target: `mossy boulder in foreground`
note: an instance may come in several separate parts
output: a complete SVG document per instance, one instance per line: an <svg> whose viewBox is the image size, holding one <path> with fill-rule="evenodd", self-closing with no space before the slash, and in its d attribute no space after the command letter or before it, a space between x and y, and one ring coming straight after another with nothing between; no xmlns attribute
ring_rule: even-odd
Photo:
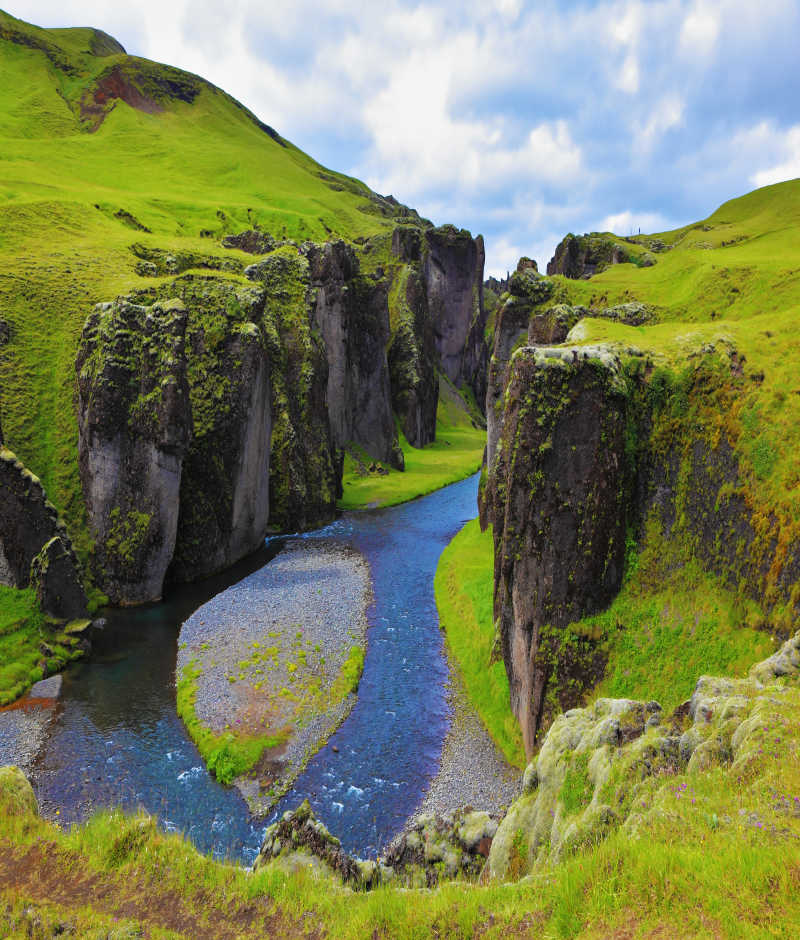
<svg viewBox="0 0 800 940"><path fill-rule="evenodd" d="M747 679L701 677L690 700L669 716L664 716L658 703L602 698L589 707L571 710L555 718L538 755L525 770L522 795L512 806L498 829L488 860L492 878L515 879L578 848L598 842L617 828L634 838L645 838L653 827L677 820L675 801L692 800L700 814L709 798L687 793L692 778L717 770L725 775L719 785L731 793L740 792L743 804L760 802L758 780L766 761L792 760L800 734L800 631L772 656L752 668ZM769 804L781 824L772 826L774 839L797 839L800 816L796 794L781 792L773 782ZM739 819L707 811L708 823L712 828L727 827L733 834L742 823L766 830L768 825L756 810L741 809Z"/></svg>

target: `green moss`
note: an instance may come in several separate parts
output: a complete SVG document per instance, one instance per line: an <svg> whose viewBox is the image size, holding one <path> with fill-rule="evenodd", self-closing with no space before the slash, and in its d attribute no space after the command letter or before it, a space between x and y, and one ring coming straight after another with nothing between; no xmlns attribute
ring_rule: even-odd
<svg viewBox="0 0 800 940"><path fill-rule="evenodd" d="M278 737L234 735L230 732L218 734L205 727L198 719L195 709L197 690L197 680L201 674L201 669L197 660L192 660L184 669L177 685L177 711L210 770L221 784L231 784L233 780L250 770L257 764L265 750L276 747L282 742Z"/></svg>
<svg viewBox="0 0 800 940"><path fill-rule="evenodd" d="M148 538L152 516L132 509L122 517L119 507L115 507L109 515L109 524L108 535L105 545L106 550L111 556L115 555L127 565L132 565L146 544Z"/></svg>
<svg viewBox="0 0 800 940"><path fill-rule="evenodd" d="M594 791L594 787L588 775L588 754L584 752L573 756L567 769L560 795L561 804L566 814L571 815L582 811L590 802Z"/></svg>

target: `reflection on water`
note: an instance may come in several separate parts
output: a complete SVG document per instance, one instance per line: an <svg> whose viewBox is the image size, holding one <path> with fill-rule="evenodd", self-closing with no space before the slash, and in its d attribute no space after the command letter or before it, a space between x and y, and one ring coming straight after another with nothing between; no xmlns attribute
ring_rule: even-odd
<svg viewBox="0 0 800 940"><path fill-rule="evenodd" d="M330 526L303 538L335 537L363 551L370 564L376 598L369 611L368 650L356 707L339 730L315 757L273 814L294 808L305 796L347 849L365 856L376 854L418 804L437 765L448 720L444 689L447 670L433 594L433 577L440 552L464 522L475 516L477 475L417 501L389 509L347 514ZM64 676L61 703L37 762L35 787L44 813L63 822L79 821L99 806L142 807L157 815L164 828L183 830L202 851L251 862L259 848L266 821L251 818L238 791L218 785L211 779L175 711L175 670L177 635L181 623L202 603L266 563L284 544L282 538L221 576L174 590L162 604L111 613L105 640L96 644L92 662L73 666Z"/></svg>

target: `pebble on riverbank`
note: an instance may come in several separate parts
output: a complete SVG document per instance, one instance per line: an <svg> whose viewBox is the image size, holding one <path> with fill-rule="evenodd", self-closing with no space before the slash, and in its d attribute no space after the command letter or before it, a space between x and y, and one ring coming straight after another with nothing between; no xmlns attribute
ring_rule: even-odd
<svg viewBox="0 0 800 940"><path fill-rule="evenodd" d="M269 564L203 605L181 626L177 667L179 679L188 669L196 675L195 715L202 725L217 734L231 733L236 737L266 737L280 740L281 744L266 751L252 773L236 780L254 812L265 813L352 708L356 696L349 692L353 668L361 662L367 629L366 609L372 598L368 564L359 553L334 541L311 539L292 542Z"/></svg>

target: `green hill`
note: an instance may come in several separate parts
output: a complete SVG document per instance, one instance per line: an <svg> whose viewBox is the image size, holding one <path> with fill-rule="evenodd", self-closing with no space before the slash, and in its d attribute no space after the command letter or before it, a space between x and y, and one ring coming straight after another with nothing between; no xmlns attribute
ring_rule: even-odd
<svg viewBox="0 0 800 940"><path fill-rule="evenodd" d="M2 154L0 181L0 317L7 325L11 346L0 350L0 417L7 444L40 476L51 499L64 515L79 549L85 553L84 516L76 458L76 434L73 405L75 352L83 323L93 304L113 298L142 284L131 244L187 257L186 266L220 266L220 256L253 260L244 254L220 250L223 235L259 227L278 238L320 240L340 236L350 241L392 229L396 217L416 219L416 214L370 191L363 183L321 167L224 92L197 76L124 54L116 41L94 29L39 29L0 12L0 135Z"/></svg>

